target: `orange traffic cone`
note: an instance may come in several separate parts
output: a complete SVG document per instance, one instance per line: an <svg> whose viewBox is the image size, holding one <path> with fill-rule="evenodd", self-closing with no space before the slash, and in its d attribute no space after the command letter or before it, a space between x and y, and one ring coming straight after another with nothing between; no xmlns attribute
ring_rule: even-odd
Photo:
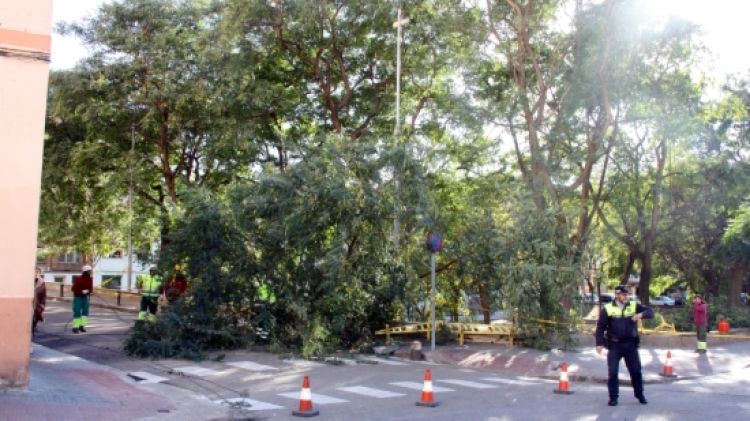
<svg viewBox="0 0 750 421"><path fill-rule="evenodd" d="M293 416L306 417L311 417L319 415L319 411L313 407L312 401L312 397L309 380L308 376L304 376L302 389L300 395L299 410L291 412Z"/></svg>
<svg viewBox="0 0 750 421"><path fill-rule="evenodd" d="M672 362L671 361L672 357L671 355L671 351L667 351L666 360L663 367L663 372L659 374L664 377L672 378L677 377L673 372Z"/></svg>
<svg viewBox="0 0 750 421"><path fill-rule="evenodd" d="M571 394L574 392L570 390L568 375L568 362L563 362L561 366L561 370L558 388L554 389L554 393L559 394Z"/></svg>
<svg viewBox="0 0 750 421"><path fill-rule="evenodd" d="M423 389L421 393L421 397L420 401L416 402L417 407L418 406L435 407L439 405L439 402L434 401L432 382L432 378L431 373L428 368L425 373Z"/></svg>

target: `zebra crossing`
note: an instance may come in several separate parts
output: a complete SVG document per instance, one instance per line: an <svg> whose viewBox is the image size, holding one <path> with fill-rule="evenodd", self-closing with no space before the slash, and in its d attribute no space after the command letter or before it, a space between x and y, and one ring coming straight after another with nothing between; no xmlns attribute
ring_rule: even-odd
<svg viewBox="0 0 750 421"><path fill-rule="evenodd" d="M416 391L422 391L424 384L418 381L397 381L381 385L365 384L349 385L326 390L326 394L312 392L312 400L315 405L325 406L355 402L362 397L376 399L412 399L417 396ZM276 372L286 369L311 368L320 366L324 364L305 360L285 360L282 368L250 361L234 361L221 363L229 369L220 369L186 365L172 368L172 372L179 375L186 375L204 378L210 378L222 375L232 371L265 373ZM526 377L509 378L497 377L482 377L477 379L460 379L454 378L436 379L433 383L433 392L438 393L451 393L462 389L481 390L496 389L504 385L536 385L555 381ZM277 410L285 409L294 410L300 397L300 391L297 389L264 397L265 401L243 397L213 401L217 404L252 411ZM128 373L128 375L140 383L157 383L170 380L164 377L143 371ZM399 366L422 365L415 362L394 360L385 360L374 357L364 357L363 359L375 361L391 366Z"/></svg>

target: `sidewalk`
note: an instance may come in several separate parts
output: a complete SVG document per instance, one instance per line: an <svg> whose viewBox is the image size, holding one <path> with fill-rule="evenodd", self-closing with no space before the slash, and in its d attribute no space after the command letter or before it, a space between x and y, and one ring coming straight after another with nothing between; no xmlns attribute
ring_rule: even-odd
<svg viewBox="0 0 750 421"><path fill-rule="evenodd" d="M173 420L196 419L225 419L228 411L181 389L164 384L140 385L117 370L50 349L34 343L30 366L30 382L26 390L12 390L0 391L0 421L41 420L123 420L146 419Z"/></svg>

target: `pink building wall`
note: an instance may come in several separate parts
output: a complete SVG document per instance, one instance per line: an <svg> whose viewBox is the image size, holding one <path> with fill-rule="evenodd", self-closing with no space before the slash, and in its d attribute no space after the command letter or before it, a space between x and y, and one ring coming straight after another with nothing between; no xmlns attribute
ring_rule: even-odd
<svg viewBox="0 0 750 421"><path fill-rule="evenodd" d="M33 285L36 245L45 116L52 18L52 0L34 0L12 1L1 0L0 5L0 237L0 267L4 268L0 280L0 388L25 386L28 382L28 373Z"/></svg>

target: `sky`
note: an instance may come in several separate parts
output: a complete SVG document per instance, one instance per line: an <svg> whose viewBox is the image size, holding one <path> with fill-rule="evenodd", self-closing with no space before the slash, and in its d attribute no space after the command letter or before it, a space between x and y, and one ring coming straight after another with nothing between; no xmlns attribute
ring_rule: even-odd
<svg viewBox="0 0 750 421"><path fill-rule="evenodd" d="M750 57L744 44L750 37L750 27L747 23L747 18L750 14L750 0L650 0L645 2L647 8L657 15L665 17L675 15L699 24L703 29L705 42L714 56L713 65L714 76L733 74L747 75L750 68ZM73 67L77 61L86 56L87 50L73 37L63 37L58 34L53 34L52 43L52 57L51 68L56 69L64 69ZM95 13L99 5L104 4L110 0L53 0L53 20L55 24L64 21L78 21Z"/></svg>

